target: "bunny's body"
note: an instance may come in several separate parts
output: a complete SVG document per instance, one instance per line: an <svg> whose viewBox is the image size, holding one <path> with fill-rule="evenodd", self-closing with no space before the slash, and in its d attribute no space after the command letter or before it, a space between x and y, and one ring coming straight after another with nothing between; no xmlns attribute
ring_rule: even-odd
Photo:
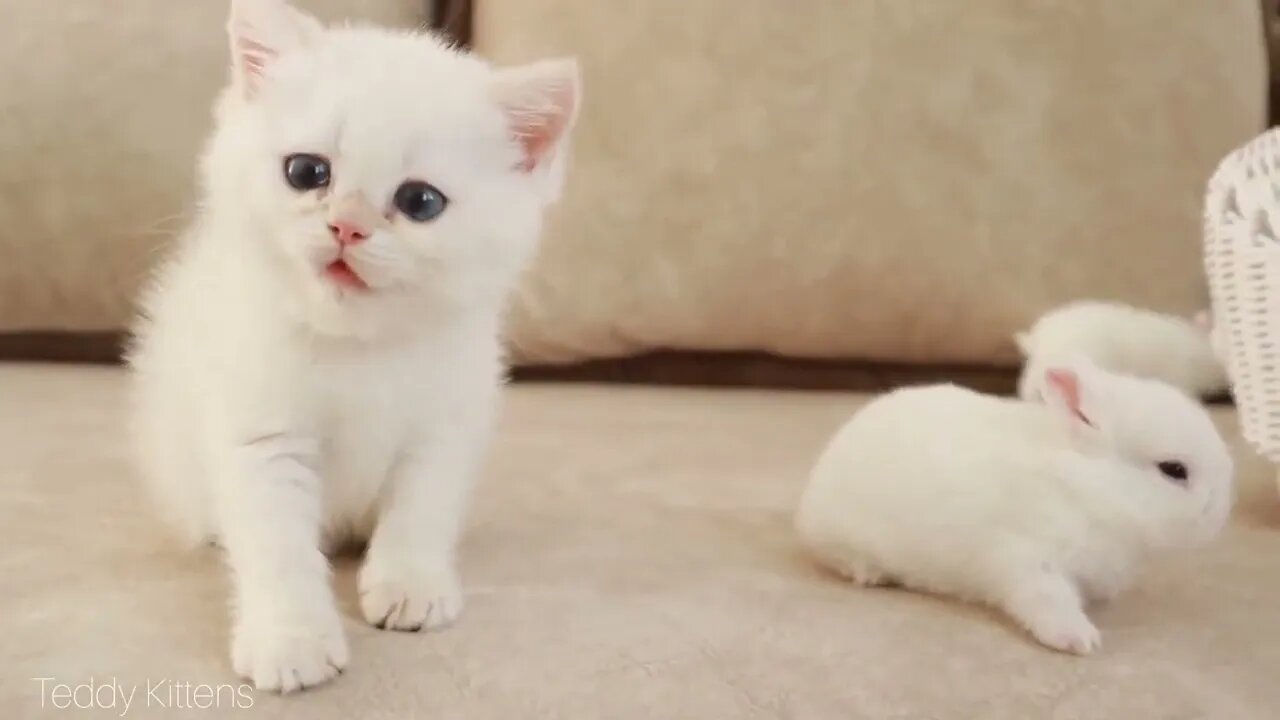
<svg viewBox="0 0 1280 720"><path fill-rule="evenodd" d="M1016 343L1026 358L1026 367L1019 384L1019 395L1025 399L1037 399L1040 389L1035 381L1049 365L1077 354L1085 356L1108 370L1159 380L1175 386L1190 394L1202 397L1220 395L1228 385L1224 367L1212 344L1208 329L1196 321L1112 302L1079 301L1070 303L1046 313L1026 331L1015 336Z"/></svg>
<svg viewBox="0 0 1280 720"><path fill-rule="evenodd" d="M1075 403L1036 404L993 397L948 385L901 389L871 402L839 431L817 463L796 517L801 537L823 564L862 585L894 584L1001 607L1045 645L1065 651L1087 654L1098 646L1101 636L1082 610L1085 599L1108 599L1125 587L1143 553L1154 547L1199 543L1218 533L1230 509L1231 459L1203 409L1172 388L1149 381L1112 375L1089 365ZM1188 471L1185 484L1165 476L1159 467L1171 468L1180 463Z"/></svg>

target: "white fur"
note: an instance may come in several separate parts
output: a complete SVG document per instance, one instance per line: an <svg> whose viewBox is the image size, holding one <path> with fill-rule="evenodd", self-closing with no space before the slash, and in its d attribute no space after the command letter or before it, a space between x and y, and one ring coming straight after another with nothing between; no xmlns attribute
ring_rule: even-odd
<svg viewBox="0 0 1280 720"><path fill-rule="evenodd" d="M1230 376L1229 351L1229 340L1225 324L1216 321L1211 310L1205 309L1196 314L1193 320L1196 327L1208 335L1211 348L1216 358L1223 368L1229 381Z"/></svg>
<svg viewBox="0 0 1280 720"><path fill-rule="evenodd" d="M215 130L202 159L202 213L160 269L144 299L130 359L134 372L134 430L140 462L162 512L191 542L215 540L224 547L233 578L233 665L259 688L287 691L324 682L347 665L348 651L322 551L349 538L370 542L359 580L362 613L368 622L403 631L437 627L454 620L463 604L454 555L469 490L493 426L503 374L498 328L505 300L535 246L544 206L557 190L544 162L528 163L512 116L548 86L571 104L540 108L562 115L551 158L563 152L577 106L577 70L572 60L506 72L447 48L429 36L362 27L326 28L278 0L234 0L231 23L234 79L217 104ZM321 272L340 252L327 223L355 207L372 234L344 256L369 290L342 288ZM390 204L395 188L407 179L430 181L451 200L442 216L424 223L413 223ZM284 156L300 152L326 155L334 164L329 188L299 193L283 180Z"/></svg>
<svg viewBox="0 0 1280 720"><path fill-rule="evenodd" d="M802 539L823 564L863 585L891 583L1000 607L1048 647L1084 654L1099 646L1100 635L1083 611L1083 600L1111 598L1128 583L1136 562L1149 549L1197 544L1219 533L1233 501L1231 456L1203 408L1172 387L1151 381L1112 374L1079 360L1072 367L1082 385L1082 408L1095 427L1083 424L1057 400L1045 404L993 397L946 384L904 389L877 398L860 411L834 437L814 467L795 520ZM1163 476L1154 464L1178 458L1190 468L1190 482L1184 487Z"/></svg>
<svg viewBox="0 0 1280 720"><path fill-rule="evenodd" d="M1194 321L1111 302L1077 301L1060 307L1039 318L1027 332L1018 334L1015 339L1026 360L1018 391L1023 399L1035 399L1041 391L1035 382L1047 367L1075 355L1084 355L1103 367L1114 371L1160 380L1200 397L1222 393L1227 387L1226 373L1210 342L1208 332Z"/></svg>

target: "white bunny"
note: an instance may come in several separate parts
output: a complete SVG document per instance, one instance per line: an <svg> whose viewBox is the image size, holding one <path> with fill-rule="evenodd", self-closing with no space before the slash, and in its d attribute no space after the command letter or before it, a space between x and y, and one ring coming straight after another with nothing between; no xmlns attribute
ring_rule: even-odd
<svg viewBox="0 0 1280 720"><path fill-rule="evenodd" d="M1221 531L1233 503L1233 460L1204 408L1177 389L1157 381L1111 373L1082 358L1044 370L1045 405L989 396L948 384L900 389L871 401L834 436L813 470L795 520L802 539L824 565L862 585L893 584L987 604L1004 610L1047 647L1085 655L1100 646L1100 634L1083 611L1085 601L1110 599L1126 586L1136 562L1150 549L1202 544Z"/></svg>
<svg viewBox="0 0 1280 720"><path fill-rule="evenodd" d="M1224 393L1228 385L1225 369L1214 348L1205 322L1156 312L1113 302L1093 301L1076 301L1050 311L1037 320L1030 329L1015 336L1015 341L1027 360L1017 393L1024 399L1037 399L1042 391L1038 384L1046 367L1076 355L1084 355L1108 370L1161 380L1200 398Z"/></svg>

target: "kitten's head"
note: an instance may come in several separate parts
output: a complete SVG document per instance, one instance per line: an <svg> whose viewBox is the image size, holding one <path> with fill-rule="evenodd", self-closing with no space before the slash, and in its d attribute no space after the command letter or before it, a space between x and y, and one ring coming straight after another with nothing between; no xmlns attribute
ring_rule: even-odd
<svg viewBox="0 0 1280 720"><path fill-rule="evenodd" d="M507 294L533 250L545 205L558 196L568 136L580 104L579 75L574 60L546 61L509 69L496 69L477 58L448 48L430 35L356 26L329 28L281 0L232 0L229 31L233 77L217 108L217 128L204 161L210 208L249 228L248 260L268 266L300 313L320 330L365 335L438 307L496 306Z"/></svg>

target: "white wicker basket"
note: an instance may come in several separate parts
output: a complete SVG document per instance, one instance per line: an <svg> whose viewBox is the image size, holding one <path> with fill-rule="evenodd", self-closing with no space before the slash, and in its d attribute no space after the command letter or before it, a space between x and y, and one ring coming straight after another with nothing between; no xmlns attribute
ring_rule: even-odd
<svg viewBox="0 0 1280 720"><path fill-rule="evenodd" d="M1214 325L1238 410L1242 434L1259 454L1280 464L1280 291L1280 229L1280 129L1269 130L1224 158L1208 183L1204 212L1204 257Z"/></svg>

